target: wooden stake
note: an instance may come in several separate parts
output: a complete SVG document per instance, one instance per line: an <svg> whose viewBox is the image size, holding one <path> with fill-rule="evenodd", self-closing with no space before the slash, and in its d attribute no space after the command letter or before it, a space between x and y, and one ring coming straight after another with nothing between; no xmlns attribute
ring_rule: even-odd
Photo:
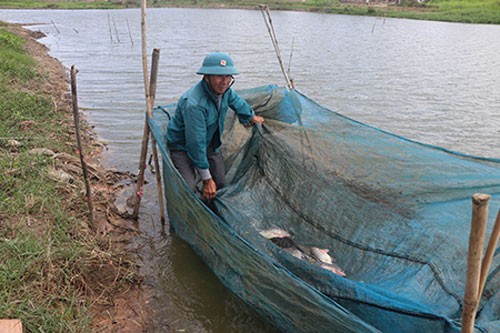
<svg viewBox="0 0 500 333"><path fill-rule="evenodd" d="M87 165L85 160L81 143L80 129L79 122L79 112L77 98L77 91L76 76L77 70L74 65L71 68L71 84L72 100L74 120L76 136L77 144L77 148L79 153L83 174L86 191L86 194L89 211L89 224L91 229L95 230L93 210L93 199L91 190L88 178L88 172Z"/></svg>
<svg viewBox="0 0 500 333"><path fill-rule="evenodd" d="M493 229L489 240L487 249L481 265L480 285L478 295L478 299L479 301L483 293L488 273L490 269L492 261L500 236L500 209L499 209Z"/></svg>
<svg viewBox="0 0 500 333"><path fill-rule="evenodd" d="M464 306L462 316L462 333L473 333L476 313L479 303L479 297L478 299L481 265L481 261L484 244L486 226L487 222L488 204L491 196L485 194L477 193L472 196L473 205L472 210L472 218L469 245L469 250L467 262L467 272L466 285L464 297Z"/></svg>

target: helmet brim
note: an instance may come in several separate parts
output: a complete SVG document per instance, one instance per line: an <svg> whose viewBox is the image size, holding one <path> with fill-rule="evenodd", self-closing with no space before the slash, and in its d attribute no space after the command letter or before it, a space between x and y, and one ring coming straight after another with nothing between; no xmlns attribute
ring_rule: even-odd
<svg viewBox="0 0 500 333"><path fill-rule="evenodd" d="M225 67L212 67L202 66L196 73L196 74L201 75L238 75L239 73L236 68L231 66Z"/></svg>

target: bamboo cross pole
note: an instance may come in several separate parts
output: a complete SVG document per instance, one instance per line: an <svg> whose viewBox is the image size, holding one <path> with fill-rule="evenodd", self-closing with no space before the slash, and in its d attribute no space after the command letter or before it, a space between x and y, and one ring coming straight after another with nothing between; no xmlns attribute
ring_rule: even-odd
<svg viewBox="0 0 500 333"><path fill-rule="evenodd" d="M267 5L260 5L261 12L273 45L281 70L286 82L286 84L289 89L293 89L294 85L292 81L289 77L287 72L285 69L281 54L280 47L279 49L278 41L275 30L273 25L269 8Z"/></svg>
<svg viewBox="0 0 500 333"><path fill-rule="evenodd" d="M499 210L496 219L488 244L486 252L483 259L481 267L480 283L478 300L483 293L488 273L491 266L492 261L500 236L500 208Z"/></svg>
<svg viewBox="0 0 500 333"><path fill-rule="evenodd" d="M464 298L464 306L462 316L462 333L473 333L476 313L479 303L480 296L479 292L481 269L481 262L484 243L488 211L488 204L491 197L487 194L475 193L472 198L473 207L472 208L472 218L469 242L469 249L467 261L467 269L466 284Z"/></svg>
<svg viewBox="0 0 500 333"><path fill-rule="evenodd" d="M82 168L85 186L86 192L87 201L89 210L89 224L91 229L95 230L94 220L94 216L93 199L89 181L88 178L88 172L87 165L85 160L81 142L79 113L77 98L77 89L76 78L77 70L74 65L71 68L71 84L72 102L77 146L78 151Z"/></svg>

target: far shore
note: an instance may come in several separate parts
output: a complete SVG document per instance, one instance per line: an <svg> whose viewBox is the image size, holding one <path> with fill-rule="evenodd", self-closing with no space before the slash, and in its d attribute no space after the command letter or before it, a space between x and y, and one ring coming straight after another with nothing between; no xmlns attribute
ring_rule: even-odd
<svg viewBox="0 0 500 333"><path fill-rule="evenodd" d="M358 0L346 1L306 0L302 1L292 0L257 1L227 0L149 0L146 6L159 8L163 7L172 8L214 8L237 9L258 9L261 4L268 5L271 10L286 10L319 12L324 13L399 18L481 24L500 24L500 8L497 2L489 0L436 0L420 2L416 0L401 0L399 5L396 1L369 0L369 2ZM105 1L101 0L72 1L68 0L7 0L0 3L0 8L9 9L106 9L137 8L141 7L142 0Z"/></svg>

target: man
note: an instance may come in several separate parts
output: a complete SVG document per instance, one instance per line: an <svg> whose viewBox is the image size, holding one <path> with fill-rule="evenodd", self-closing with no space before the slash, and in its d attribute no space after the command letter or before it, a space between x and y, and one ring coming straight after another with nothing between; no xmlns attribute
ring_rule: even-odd
<svg viewBox="0 0 500 333"><path fill-rule="evenodd" d="M251 106L231 89L235 75L239 74L231 58L226 53L216 52L206 55L201 68L196 72L204 78L182 95L179 101L174 115L169 123L166 137L172 161L192 190L196 191L197 173L203 182L202 194L205 199L215 199L217 189L225 186L225 174L223 156L219 150L226 116L229 107L237 113L240 123L250 127L256 123L262 124L265 119L256 115Z"/></svg>

